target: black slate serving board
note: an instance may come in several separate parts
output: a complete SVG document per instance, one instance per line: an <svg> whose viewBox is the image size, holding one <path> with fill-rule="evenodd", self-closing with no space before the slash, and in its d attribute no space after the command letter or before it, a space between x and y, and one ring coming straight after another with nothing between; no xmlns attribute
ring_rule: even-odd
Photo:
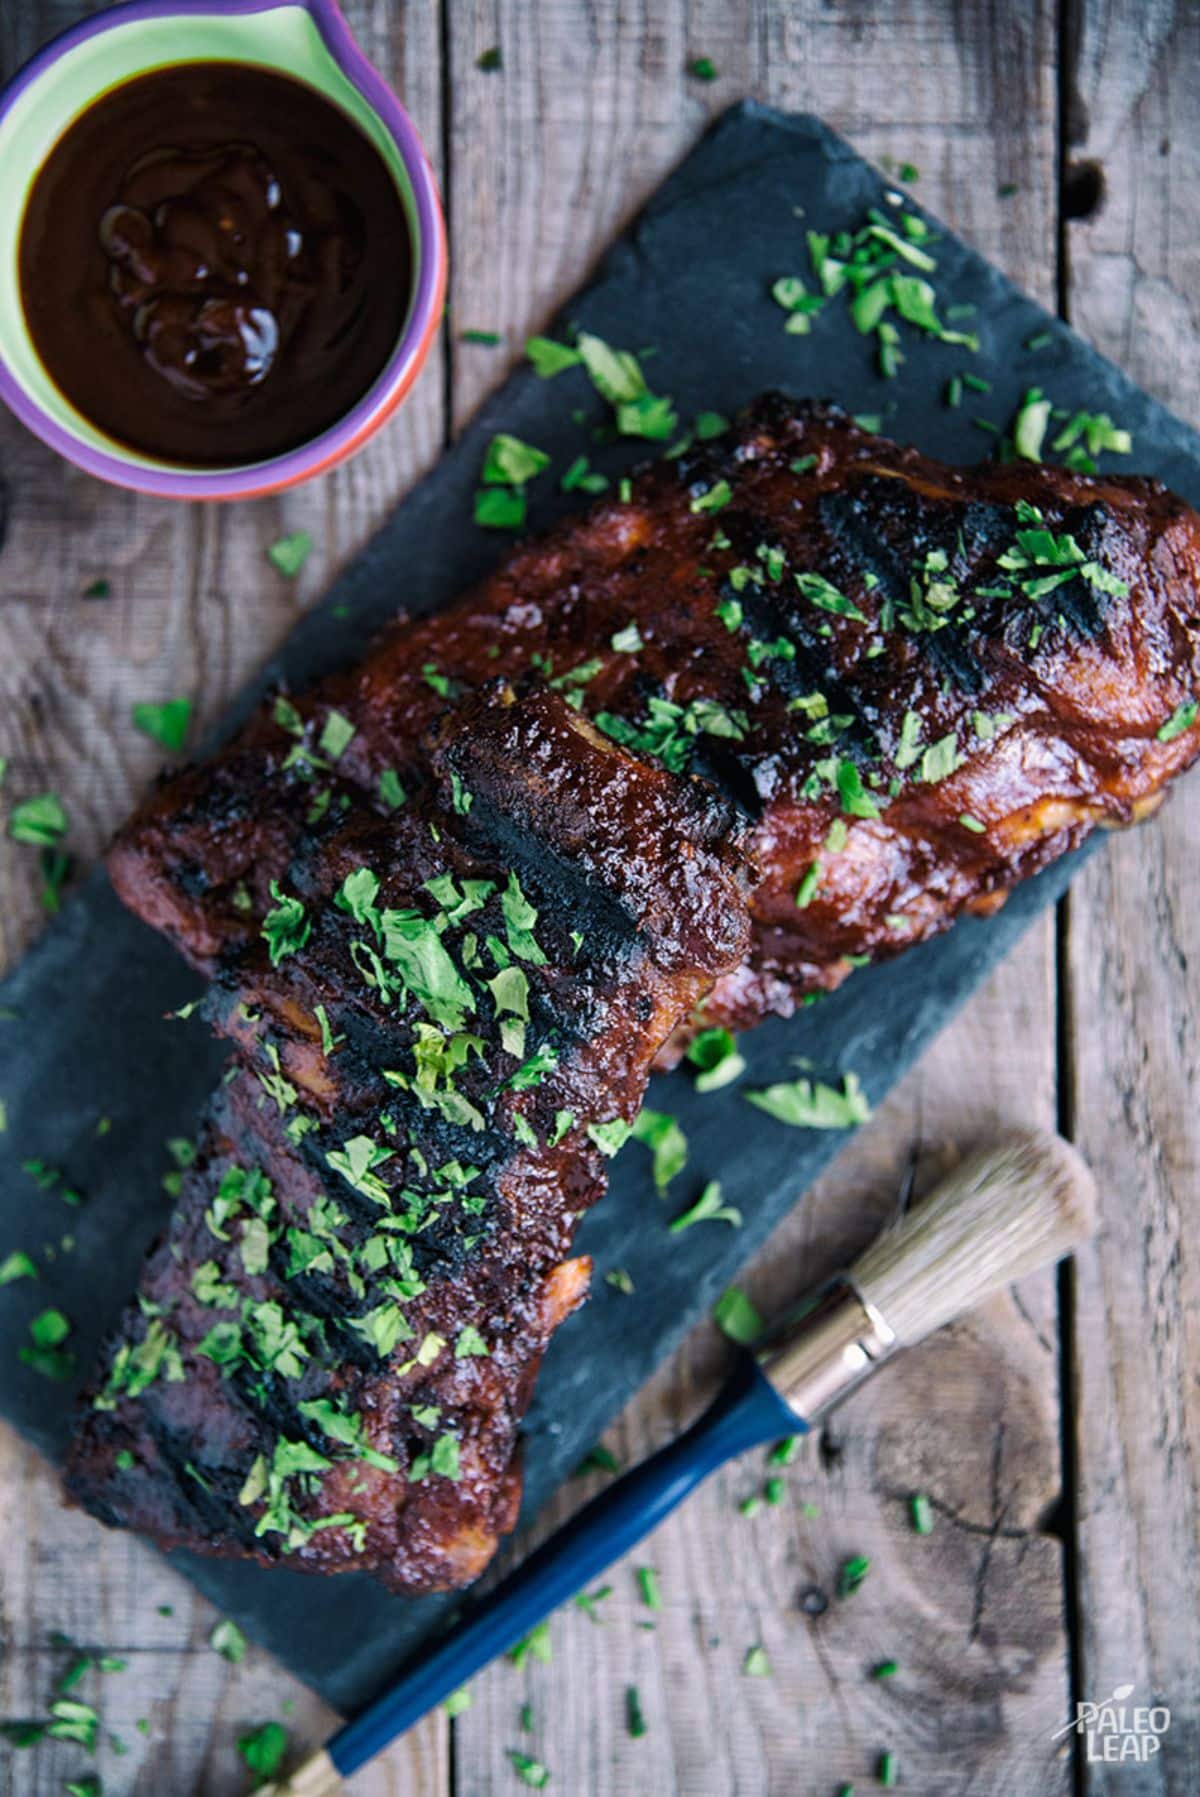
<svg viewBox="0 0 1200 1797"><path fill-rule="evenodd" d="M885 430L951 462L973 462L992 447L971 414L1007 423L1028 385L1041 384L1058 405L1108 411L1135 436L1131 467L1160 475L1195 503L1200 501L1200 439L948 234L937 244L939 304L974 303L978 356L905 334L907 359L894 381L877 378L872 344L855 333L842 301L831 302L808 337L787 335L768 288L779 274L808 273L804 229L856 228L884 191L884 180L818 121L746 104L726 114L654 198L564 317L626 348L656 347L647 372L655 390L673 395L684 419L704 408L730 413L765 387L838 400L854 413L884 413ZM134 1285L142 1252L169 1209L161 1184L166 1138L187 1135L226 1058L200 1025L163 1020L198 989L171 949L121 908L98 870L0 990L0 1087L10 1125L0 1139L0 1253L20 1245L43 1263L45 1244L70 1231L76 1245L47 1264L41 1283L22 1281L0 1292L0 1411L52 1458L60 1458L70 1429L71 1390L42 1379L17 1359L31 1316L53 1301L75 1321L74 1344L82 1370ZM650 1101L677 1114L691 1141L691 1160L670 1207L654 1197L644 1152L633 1145L614 1163L611 1195L585 1222L578 1244L596 1259L595 1298L561 1330L547 1358L527 1429L527 1515L535 1511L807 1187L844 1138L836 1133L789 1130L746 1106L736 1088L698 1099L684 1074L659 1081ZM217 741L276 680L298 685L358 655L399 604L419 611L447 601L496 560L506 544L470 524L472 495L486 440L502 428L545 447L559 472L583 449L612 475L638 458L637 445L598 450L569 414L581 406L600 424L604 409L578 370L544 383L526 369L508 381L457 446L403 505L222 722ZM887 966L859 971L839 993L790 1022L772 1022L745 1039L749 1085L792 1075L792 1057L806 1056L828 1077L853 1068L876 1103L1011 946L1033 916L1065 890L1078 856L1020 889L994 920L968 921ZM372 1694L460 1599L397 1600L365 1577L325 1581L178 1554L174 1560L227 1613L337 1707L351 1710ZM746 1218L743 1229L699 1228L666 1242L666 1219L714 1175ZM60 1166L88 1198L79 1210L37 1189L19 1163L31 1156ZM943 405L945 379L966 365L992 381L993 393L957 411ZM531 520L539 525L571 505L545 480ZM633 1272L637 1298L619 1295L599 1275L620 1265ZM1045 331L1050 345L1031 353L1025 340Z"/></svg>

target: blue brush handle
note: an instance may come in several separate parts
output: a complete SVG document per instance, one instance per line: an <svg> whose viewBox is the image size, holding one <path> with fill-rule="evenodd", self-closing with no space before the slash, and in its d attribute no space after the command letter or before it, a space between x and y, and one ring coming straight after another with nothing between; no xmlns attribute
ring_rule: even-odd
<svg viewBox="0 0 1200 1797"><path fill-rule="evenodd" d="M715 1401L686 1433L603 1491L477 1605L440 1647L425 1655L327 1744L327 1752L341 1776L351 1775L488 1663L508 1649L642 1539L714 1469L750 1447L807 1429L764 1377L750 1353L742 1353L735 1372Z"/></svg>

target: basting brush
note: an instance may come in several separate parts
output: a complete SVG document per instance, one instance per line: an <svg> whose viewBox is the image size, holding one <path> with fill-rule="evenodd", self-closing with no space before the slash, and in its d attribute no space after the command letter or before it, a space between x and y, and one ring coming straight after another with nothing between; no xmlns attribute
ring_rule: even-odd
<svg viewBox="0 0 1200 1797"><path fill-rule="evenodd" d="M1051 1133L1021 1132L967 1158L931 1193L879 1237L849 1271L837 1275L739 1353L734 1372L714 1402L685 1433L596 1497L474 1608L444 1641L403 1670L394 1684L284 1782L261 1787L255 1797L338 1797L347 1778L640 1541L714 1469L750 1448L811 1429L871 1372L900 1348L912 1345L1013 1282L1071 1252L1094 1228L1096 1196L1093 1178L1075 1149Z"/></svg>

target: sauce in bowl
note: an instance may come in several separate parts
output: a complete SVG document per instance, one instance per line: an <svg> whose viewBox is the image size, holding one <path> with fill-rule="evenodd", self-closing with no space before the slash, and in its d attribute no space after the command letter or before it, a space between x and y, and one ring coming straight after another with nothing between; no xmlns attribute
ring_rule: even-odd
<svg viewBox="0 0 1200 1797"><path fill-rule="evenodd" d="M19 248L20 297L29 333L48 374L76 409L117 442L144 454L198 468L264 461L308 443L339 421L372 386L397 344L409 306L414 258L403 201L389 170L362 130L332 102L301 82L266 69L234 63L192 63L169 67L124 83L99 98L64 133L37 174L22 221Z"/></svg>

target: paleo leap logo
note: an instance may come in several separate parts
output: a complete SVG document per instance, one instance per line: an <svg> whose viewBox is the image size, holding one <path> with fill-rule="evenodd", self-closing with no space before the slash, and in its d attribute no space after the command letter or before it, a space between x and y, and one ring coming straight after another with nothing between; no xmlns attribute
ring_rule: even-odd
<svg viewBox="0 0 1200 1797"><path fill-rule="evenodd" d="M1134 1684L1123 1684L1115 1688L1110 1698L1099 1702L1078 1702L1074 1716L1054 1732L1056 1740L1071 1732L1083 1737L1085 1759L1090 1762L1147 1762L1160 1751L1161 1739L1170 1726L1170 1711L1166 1706L1126 1707L1126 1701L1134 1692Z"/></svg>

